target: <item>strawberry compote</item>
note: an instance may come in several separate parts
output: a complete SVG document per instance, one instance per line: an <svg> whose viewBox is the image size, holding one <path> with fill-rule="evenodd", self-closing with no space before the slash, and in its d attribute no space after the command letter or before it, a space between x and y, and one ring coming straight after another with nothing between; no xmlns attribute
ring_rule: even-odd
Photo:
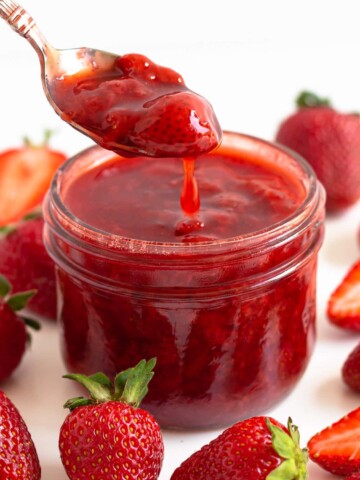
<svg viewBox="0 0 360 480"><path fill-rule="evenodd" d="M147 156L168 157L196 156L210 151L218 145L221 139L222 133L219 123L211 106L207 100L189 89L184 82L183 77L173 70L156 64L141 54L130 54L112 57L104 65L101 52L96 52L91 60L87 59L88 68L77 73L64 73L46 82L58 112L63 119L79 130L86 134L103 147L124 155L143 154Z"/></svg>
<svg viewBox="0 0 360 480"><path fill-rule="evenodd" d="M323 235L324 197L323 190L310 167L300 158L272 144L239 134L225 133L223 143L217 150L199 157L195 160L195 173L200 200L199 210L185 213L179 201L184 182L181 162L177 159L124 158L97 147L86 150L65 164L55 177L45 205L45 244L56 263L60 296L59 307L63 356L69 370L90 374L101 370L112 376L143 358L157 357L156 373L143 403L165 427L190 428L223 426L249 416L262 413L283 399L294 387L304 371L311 354L315 337L315 293L317 254Z"/></svg>

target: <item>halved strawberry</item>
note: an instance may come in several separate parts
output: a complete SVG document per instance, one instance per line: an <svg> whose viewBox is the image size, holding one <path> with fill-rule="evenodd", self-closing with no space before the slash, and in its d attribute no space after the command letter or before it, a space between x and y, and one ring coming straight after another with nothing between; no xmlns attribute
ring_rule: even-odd
<svg viewBox="0 0 360 480"><path fill-rule="evenodd" d="M340 327L351 330L360 331L360 259L351 268L341 283L332 294L329 300L327 308L327 314L330 321L334 324Z"/></svg>
<svg viewBox="0 0 360 480"><path fill-rule="evenodd" d="M360 407L352 411L330 426L316 434L309 440L308 445L309 455L311 459L324 469L332 473L343 477L352 475L360 471Z"/></svg>
<svg viewBox="0 0 360 480"><path fill-rule="evenodd" d="M64 153L50 149L48 145L49 132L46 132L44 142L41 146L35 146L25 139L25 145L20 148L9 149L0 153L0 227L17 221L41 202L48 188L52 177L55 171L66 158Z"/></svg>

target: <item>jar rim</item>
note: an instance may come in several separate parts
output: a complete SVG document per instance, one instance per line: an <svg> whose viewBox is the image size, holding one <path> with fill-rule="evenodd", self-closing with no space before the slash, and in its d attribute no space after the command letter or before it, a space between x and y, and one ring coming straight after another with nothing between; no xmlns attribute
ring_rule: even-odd
<svg viewBox="0 0 360 480"><path fill-rule="evenodd" d="M68 159L57 171L54 176L47 196L44 203L44 214L48 219L48 223L59 226L67 238L72 237L78 238L95 247L121 253L153 255L179 255L192 256L218 254L240 249L252 250L265 245L278 245L307 227L312 217L324 203L325 199L324 190L313 169L307 161L297 153L282 145L250 135L228 131L224 131L223 139L231 140L231 138L269 149L279 152L294 160L301 169L307 182L307 190L303 200L290 215L281 220L262 229L232 237L208 241L183 243L179 242L160 242L149 240L143 240L110 233L92 226L75 216L66 206L61 197L61 185L63 177L71 166L85 156L97 151L104 152L104 155L114 155L113 153L97 145L91 146Z"/></svg>

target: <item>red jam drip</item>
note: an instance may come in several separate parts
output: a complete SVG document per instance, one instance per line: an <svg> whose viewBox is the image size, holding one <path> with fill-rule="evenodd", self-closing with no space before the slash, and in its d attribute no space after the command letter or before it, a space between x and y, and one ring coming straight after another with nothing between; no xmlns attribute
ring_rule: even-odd
<svg viewBox="0 0 360 480"><path fill-rule="evenodd" d="M204 98L188 89L180 75L171 69L157 65L144 56L136 54L130 54L116 57L112 65L105 70L94 62L93 69L85 74L64 75L48 83L48 87L54 101L60 110L62 118L76 128L86 134L103 147L125 156L142 155L161 157L195 157L212 150L221 142L222 133L218 121L210 104Z"/></svg>
<svg viewBox="0 0 360 480"><path fill-rule="evenodd" d="M62 192L64 203L71 212L83 222L96 228L110 233L141 240L160 242L194 242L224 239L260 230L283 220L293 213L303 199L304 194L300 182L281 170L277 170L232 154L226 155L214 152L197 158L195 164L195 173L201 199L201 208L197 210L199 198L194 181L192 160L186 160L185 194L182 165L177 158L160 159L156 158L138 157L124 159L117 157L86 171L71 181ZM179 197L182 191L182 205L179 204ZM93 205L96 198L96 209Z"/></svg>
<svg viewBox="0 0 360 480"><path fill-rule="evenodd" d="M197 182L194 174L195 166L195 159L191 158L187 158L183 160L184 172L184 181L183 188L180 199L180 203L183 210L185 214L194 214L199 210L200 206L200 200Z"/></svg>

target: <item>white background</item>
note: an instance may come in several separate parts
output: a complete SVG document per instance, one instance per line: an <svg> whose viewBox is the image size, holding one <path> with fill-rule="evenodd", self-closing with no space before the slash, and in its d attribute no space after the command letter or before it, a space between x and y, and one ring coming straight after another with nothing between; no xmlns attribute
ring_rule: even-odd
<svg viewBox="0 0 360 480"><path fill-rule="evenodd" d="M48 40L57 48L88 46L120 53L143 53L158 63L172 67L183 75L189 87L207 97L213 105L224 129L244 132L271 140L280 121L293 111L293 101L299 91L306 88L332 98L334 105L344 111L360 111L360 50L359 5L357 0L270 0L207 1L135 0L124 2L117 0L67 0L46 2L42 0L24 0L23 4L32 14ZM290 414L300 427L304 444L317 431L359 405L360 395L350 392L342 383L340 376L341 365L349 352L360 339L358 335L346 333L329 325L325 315L326 302L330 294L350 266L359 256L357 233L360 226L360 203L340 216L327 219L325 242L320 255L318 283L318 342L307 372L291 396L269 414L284 422ZM0 149L18 145L25 134L40 142L44 128L53 128L57 132L52 144L71 155L92 143L61 122L51 109L42 93L39 68L35 53L28 44L0 20ZM73 392L71 383L60 378L64 371L59 352L56 325L45 324L42 332L36 335L31 349L13 378L1 386L16 403L27 422L37 446L43 467L43 479L65 480L57 449L58 430L65 415L61 405ZM168 479L176 466L193 451L217 435L217 431L200 432L164 432L166 454L161 480ZM311 464L310 478L321 480L334 478Z"/></svg>

